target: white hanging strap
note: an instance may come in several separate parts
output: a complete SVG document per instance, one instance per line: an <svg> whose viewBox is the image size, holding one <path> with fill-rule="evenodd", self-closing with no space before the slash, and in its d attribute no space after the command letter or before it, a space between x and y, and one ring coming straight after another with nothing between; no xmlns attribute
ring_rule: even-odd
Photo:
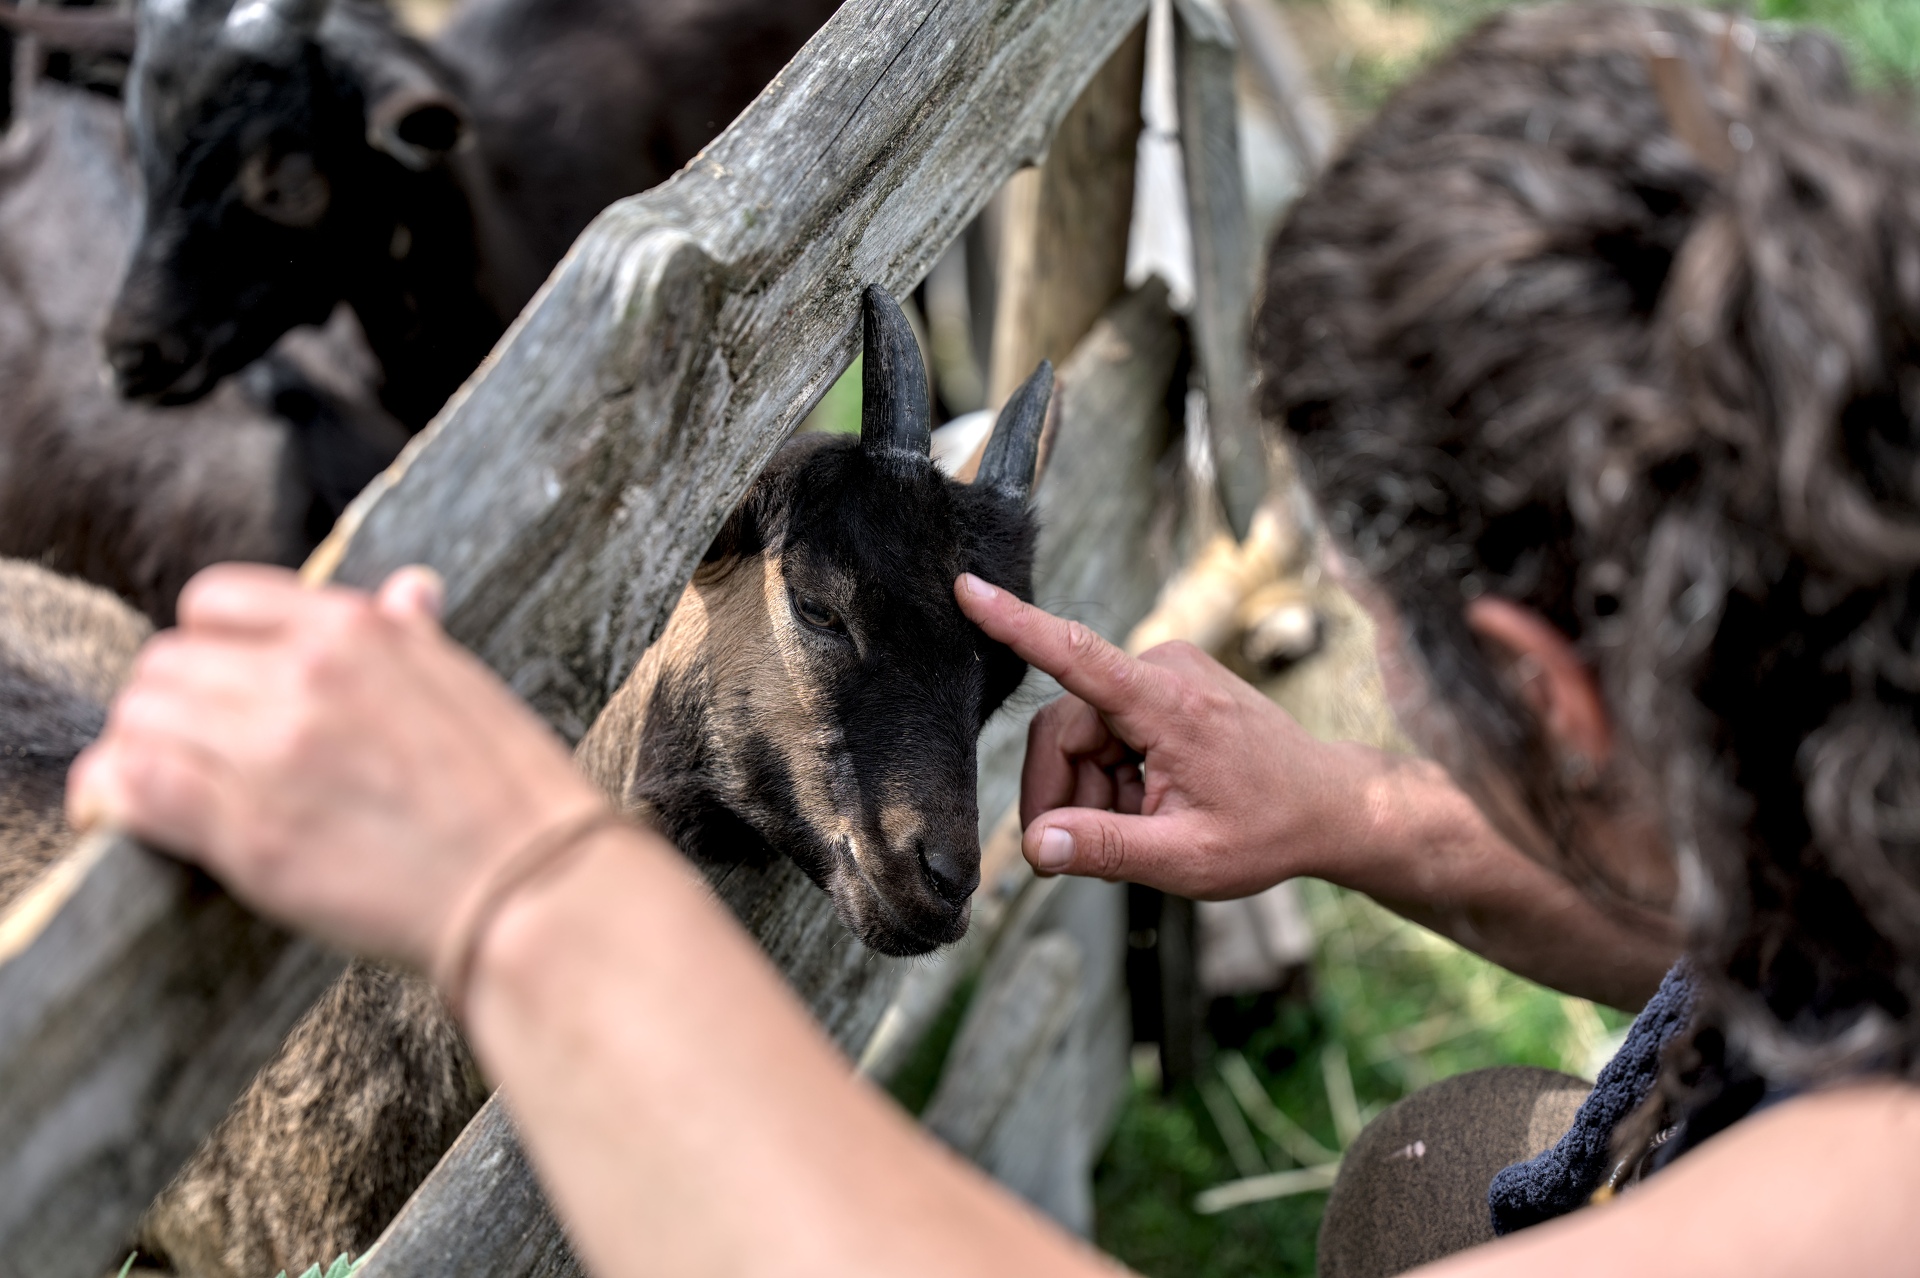
<svg viewBox="0 0 1920 1278"><path fill-rule="evenodd" d="M1125 283L1135 289L1157 275L1166 283L1172 310L1188 313L1194 299L1195 263L1183 156L1179 133L1173 0L1150 0L1142 96L1143 125L1138 144L1134 201L1129 237Z"/></svg>

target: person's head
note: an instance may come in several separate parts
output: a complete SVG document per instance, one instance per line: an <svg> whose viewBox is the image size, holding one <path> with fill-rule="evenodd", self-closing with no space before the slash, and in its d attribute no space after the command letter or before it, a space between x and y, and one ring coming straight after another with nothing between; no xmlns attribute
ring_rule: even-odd
<svg viewBox="0 0 1920 1278"><path fill-rule="evenodd" d="M1391 605L1457 749L1445 760L1526 848L1600 880L1637 794L1658 802L1679 874L1678 904L1708 986L1710 1017L1769 1075L1822 1077L1866 1061L1908 1070L1920 1057L1920 427L1920 142L1852 101L1842 60L1825 40L1760 33L1715 14L1582 4L1501 16L1398 95L1299 205L1272 246L1257 330L1263 414L1290 434L1340 547ZM1613 874L1616 901L1639 888Z"/></svg>

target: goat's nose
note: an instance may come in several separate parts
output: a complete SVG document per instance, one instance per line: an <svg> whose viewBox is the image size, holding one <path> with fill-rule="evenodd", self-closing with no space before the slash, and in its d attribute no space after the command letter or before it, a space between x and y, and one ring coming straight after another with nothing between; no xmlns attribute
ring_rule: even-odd
<svg viewBox="0 0 1920 1278"><path fill-rule="evenodd" d="M951 851L927 848L923 845L921 851L921 860L926 877L935 894L947 903L957 908L969 899L979 883L978 855L961 855Z"/></svg>

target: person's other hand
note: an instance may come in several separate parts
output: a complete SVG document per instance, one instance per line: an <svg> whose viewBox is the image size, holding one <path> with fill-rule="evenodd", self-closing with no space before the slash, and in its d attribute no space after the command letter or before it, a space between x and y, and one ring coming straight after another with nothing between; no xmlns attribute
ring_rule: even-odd
<svg viewBox="0 0 1920 1278"><path fill-rule="evenodd" d="M393 574L375 597L342 588L306 589L290 571L230 564L203 571L179 598L179 628L157 636L143 649L99 739L78 758L69 776L68 811L75 828L113 825L205 867L255 908L346 947L427 967L433 962L451 919L484 870L546 831L604 806L604 800L574 768L564 746L492 673L440 631L438 578L419 568Z"/></svg>
<svg viewBox="0 0 1920 1278"><path fill-rule="evenodd" d="M1032 720L1022 781L1023 853L1037 871L1130 880L1200 900L1247 896L1297 874L1326 874L1328 862L1352 844L1365 816L1366 779L1382 767L1379 753L1363 747L1320 743L1252 687L1191 644L1165 643L1135 659L1076 622L1061 620L969 574L955 582L960 607L981 629L1060 682L1067 693L1044 707Z"/></svg>

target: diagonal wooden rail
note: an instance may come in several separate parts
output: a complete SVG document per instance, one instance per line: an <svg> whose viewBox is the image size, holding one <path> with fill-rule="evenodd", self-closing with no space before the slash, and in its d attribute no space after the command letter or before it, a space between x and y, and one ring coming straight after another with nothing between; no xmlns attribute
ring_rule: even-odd
<svg viewBox="0 0 1920 1278"><path fill-rule="evenodd" d="M481 370L352 511L309 567L312 577L368 586L402 563L429 562L448 579L448 625L571 740L582 733L661 627L703 548L771 451L853 357L862 284L908 289L1014 169L1039 157L1065 108L1143 14L1144 0L851 0L738 121L670 184L612 207L587 231ZM97 838L0 918L0 1274L93 1278L115 1261L136 1217L339 968L339 957L252 918L200 877L123 839ZM787 913L820 906L777 869L761 884L722 888L750 923L783 921L783 965L848 1043L882 1002L870 989L889 978L838 931ZM471 1267L445 1251L397 1267Z"/></svg>

